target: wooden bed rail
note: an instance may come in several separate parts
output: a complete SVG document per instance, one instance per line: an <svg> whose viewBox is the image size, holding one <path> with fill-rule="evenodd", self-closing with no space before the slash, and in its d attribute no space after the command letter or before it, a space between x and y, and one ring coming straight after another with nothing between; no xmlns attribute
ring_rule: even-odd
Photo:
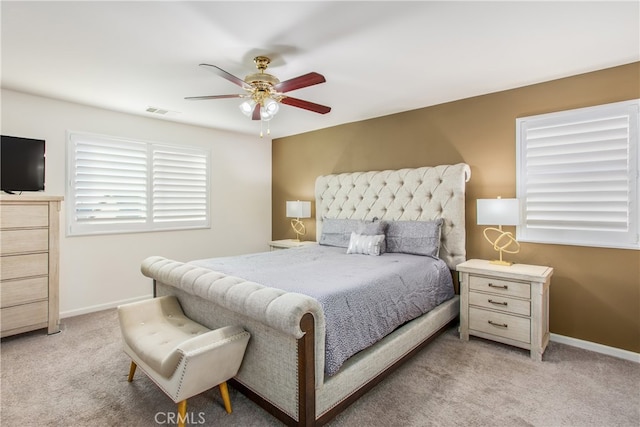
<svg viewBox="0 0 640 427"><path fill-rule="evenodd" d="M314 318L309 312L302 317L300 325L305 334L302 338L298 340L298 382L299 392L298 399L298 414L299 418L298 423L299 426L316 426L316 407L315 384L315 355L314 332Z"/></svg>

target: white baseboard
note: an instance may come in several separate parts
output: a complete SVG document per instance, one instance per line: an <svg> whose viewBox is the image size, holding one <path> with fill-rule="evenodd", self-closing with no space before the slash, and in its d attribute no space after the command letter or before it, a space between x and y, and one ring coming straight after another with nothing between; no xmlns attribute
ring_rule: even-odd
<svg viewBox="0 0 640 427"><path fill-rule="evenodd" d="M637 353L596 343L551 333L550 336L550 340L556 342L592 351L631 361L633 362L640 363L640 353Z"/></svg>
<svg viewBox="0 0 640 427"><path fill-rule="evenodd" d="M96 305L79 309L60 312L60 318L66 318L95 312L117 307L117 306L125 304L139 301L152 298L154 296L151 294L143 296L124 300L116 301L104 304Z"/></svg>

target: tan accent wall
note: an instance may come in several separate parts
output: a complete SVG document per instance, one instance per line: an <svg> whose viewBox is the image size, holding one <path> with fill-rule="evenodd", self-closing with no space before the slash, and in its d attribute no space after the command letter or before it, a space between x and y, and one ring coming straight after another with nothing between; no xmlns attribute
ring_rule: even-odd
<svg viewBox="0 0 640 427"><path fill-rule="evenodd" d="M314 200L314 182L317 175L355 171L392 169L464 162L471 166L472 176L467 188L467 258L494 258L495 252L482 236L483 227L475 224L475 204L477 198L515 197L516 188L515 165L515 118L640 98L640 62L621 66L506 91L495 93L279 139L273 140L272 231L274 239L293 238L294 234L285 215L285 200ZM511 261L530 264L549 265L555 269L550 292L550 328L553 333L640 353L640 251L523 243L520 254L508 256ZM315 240L315 221L305 220L308 232L305 240Z"/></svg>

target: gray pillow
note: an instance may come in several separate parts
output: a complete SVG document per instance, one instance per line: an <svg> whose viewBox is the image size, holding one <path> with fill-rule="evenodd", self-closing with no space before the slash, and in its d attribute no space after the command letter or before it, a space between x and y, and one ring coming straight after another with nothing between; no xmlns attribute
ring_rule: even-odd
<svg viewBox="0 0 640 427"><path fill-rule="evenodd" d="M359 221L360 224L357 233L363 235L384 235L387 227L387 223L376 219L372 221L364 221L366 220Z"/></svg>
<svg viewBox="0 0 640 427"><path fill-rule="evenodd" d="M352 232L357 232L360 226L361 221L358 220L344 219L324 218L322 224L322 233L318 243L322 245L341 247L347 248L349 245L350 237Z"/></svg>
<svg viewBox="0 0 640 427"><path fill-rule="evenodd" d="M318 242L321 245L341 247L348 248L352 232L362 235L385 235L386 223L377 220L369 221L350 219L346 219L324 218L322 225L322 233ZM384 253L384 243L381 251Z"/></svg>
<svg viewBox="0 0 640 427"><path fill-rule="evenodd" d="M434 221L388 221L386 235L386 248L387 252L391 252L438 257L443 219L440 218Z"/></svg>

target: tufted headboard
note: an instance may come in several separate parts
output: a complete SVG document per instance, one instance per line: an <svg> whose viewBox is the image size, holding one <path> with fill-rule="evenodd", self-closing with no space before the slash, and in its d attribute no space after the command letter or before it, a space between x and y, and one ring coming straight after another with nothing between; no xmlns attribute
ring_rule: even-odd
<svg viewBox="0 0 640 427"><path fill-rule="evenodd" d="M316 206L317 240L321 235L323 218L372 220L376 218L382 220L420 220L425 221L443 218L440 256L452 270L466 259L465 234L465 183L470 179L470 167L466 164L461 164L394 170L346 173L319 176L316 180L315 189Z"/></svg>

